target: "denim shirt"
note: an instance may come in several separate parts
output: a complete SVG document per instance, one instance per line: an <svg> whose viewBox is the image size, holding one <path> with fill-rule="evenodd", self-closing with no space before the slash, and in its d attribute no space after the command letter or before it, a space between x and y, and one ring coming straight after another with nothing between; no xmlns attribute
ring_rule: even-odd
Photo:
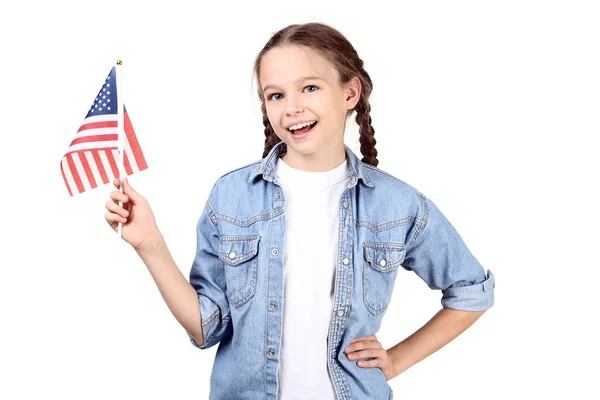
<svg viewBox="0 0 600 400"><path fill-rule="evenodd" d="M348 360L343 352L353 339L377 333L390 301L399 270L413 271L432 289L442 290L441 304L445 308L472 311L486 310L493 305L495 281L491 270L486 272L469 250L455 229L432 201L410 185L377 168L363 162L344 144L351 174L349 183L339 198L339 231L333 303L330 320L326 361L337 399L393 399L393 391L379 367L366 368L357 366L355 360ZM284 290L283 253L286 228L285 215L285 196L275 174L275 163L287 149L285 142L278 142L265 158L235 169L219 177L211 190L197 225L197 249L190 273L190 282L198 294L204 342L200 347L188 332L191 343L198 348L206 350L219 342L210 379L210 400L278 399L278 367L282 336Z"/></svg>

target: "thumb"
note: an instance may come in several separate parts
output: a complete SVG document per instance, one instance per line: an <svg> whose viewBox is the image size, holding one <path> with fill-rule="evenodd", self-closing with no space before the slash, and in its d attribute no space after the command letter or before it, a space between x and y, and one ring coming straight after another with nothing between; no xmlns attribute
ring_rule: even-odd
<svg viewBox="0 0 600 400"><path fill-rule="evenodd" d="M127 178L123 178L123 193L128 196L131 200L135 202L139 200L141 196L131 187Z"/></svg>

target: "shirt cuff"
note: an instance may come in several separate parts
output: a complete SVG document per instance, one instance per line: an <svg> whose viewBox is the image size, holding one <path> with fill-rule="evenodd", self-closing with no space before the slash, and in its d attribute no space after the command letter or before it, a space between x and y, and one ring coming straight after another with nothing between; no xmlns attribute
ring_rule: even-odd
<svg viewBox="0 0 600 400"><path fill-rule="evenodd" d="M495 278L491 270L487 269L487 278L482 282L471 285L456 287L452 287L442 290L443 296L441 300L442 306L445 308L468 311L483 311L492 307L494 303L494 298Z"/></svg>
<svg viewBox="0 0 600 400"><path fill-rule="evenodd" d="M199 295L199 307L201 316L209 315L204 319L202 319L202 331L204 336L203 339L204 341L202 345L198 345L194 338L186 331L190 341L194 346L200 349L208 348L216 343L212 337L219 327L220 310L209 299L202 295Z"/></svg>

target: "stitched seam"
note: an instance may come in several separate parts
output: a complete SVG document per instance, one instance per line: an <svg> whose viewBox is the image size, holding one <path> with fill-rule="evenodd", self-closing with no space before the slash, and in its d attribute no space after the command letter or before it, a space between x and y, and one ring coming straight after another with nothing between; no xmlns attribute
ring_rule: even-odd
<svg viewBox="0 0 600 400"><path fill-rule="evenodd" d="M255 235L226 235L220 236L221 240L226 242L243 241L251 241L260 237L260 233Z"/></svg>
<svg viewBox="0 0 600 400"><path fill-rule="evenodd" d="M209 317L202 322L202 326L204 327L216 317L219 313L219 309L217 308Z"/></svg>
<svg viewBox="0 0 600 400"><path fill-rule="evenodd" d="M427 224L429 208L428 207L427 198L419 192L418 192L422 200L424 211L424 216L423 218L419 218L415 221L417 225L417 229L415 233L412 238L407 245L407 247L411 246L415 241L421 233Z"/></svg>
<svg viewBox="0 0 600 400"><path fill-rule="evenodd" d="M392 228L398 226L404 225L412 221L418 221L420 218L413 216L406 216L406 217L378 224L373 224L367 220L357 220L352 217L351 218L353 224L358 227L366 227L373 232L377 232Z"/></svg>
<svg viewBox="0 0 600 400"><path fill-rule="evenodd" d="M206 211L218 234L220 235L217 223L218 219L215 212L214 211L212 206L208 200L207 199L205 206L205 211Z"/></svg>
<svg viewBox="0 0 600 400"><path fill-rule="evenodd" d="M259 220L269 220L278 216L283 212L283 206L276 209L267 213L258 214L246 220L241 220L225 214L220 213L216 214L216 218L221 221L228 222L234 225L245 227L249 226Z"/></svg>
<svg viewBox="0 0 600 400"><path fill-rule="evenodd" d="M223 261L230 265L236 265L251 258L257 254L257 251L253 250L252 252L245 254L243 254L232 259L228 257L227 253L223 253L219 252L219 258Z"/></svg>
<svg viewBox="0 0 600 400"><path fill-rule="evenodd" d="M220 237L219 228L216 222L215 214L211 205L207 199L204 209L216 230ZM217 306L217 309L207 318L200 323L203 328L206 326L215 318L220 314L220 310ZM221 329L225 324L229 317L229 313L221 320ZM204 335L204 328L203 333Z"/></svg>

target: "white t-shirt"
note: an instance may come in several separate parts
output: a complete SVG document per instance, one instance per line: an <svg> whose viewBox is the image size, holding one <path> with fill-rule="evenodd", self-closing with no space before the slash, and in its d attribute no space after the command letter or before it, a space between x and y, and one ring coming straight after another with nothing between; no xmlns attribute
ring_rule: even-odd
<svg viewBox="0 0 600 400"><path fill-rule="evenodd" d="M285 199L286 229L284 251L284 287L283 332L279 368L279 400L304 400L308 399L335 400L334 388L327 367L327 349L329 328L333 298L339 227L339 203L341 194L349 182L350 172L347 159L331 170L323 172L311 172L295 169L278 157L275 168L278 181L282 188Z"/></svg>

